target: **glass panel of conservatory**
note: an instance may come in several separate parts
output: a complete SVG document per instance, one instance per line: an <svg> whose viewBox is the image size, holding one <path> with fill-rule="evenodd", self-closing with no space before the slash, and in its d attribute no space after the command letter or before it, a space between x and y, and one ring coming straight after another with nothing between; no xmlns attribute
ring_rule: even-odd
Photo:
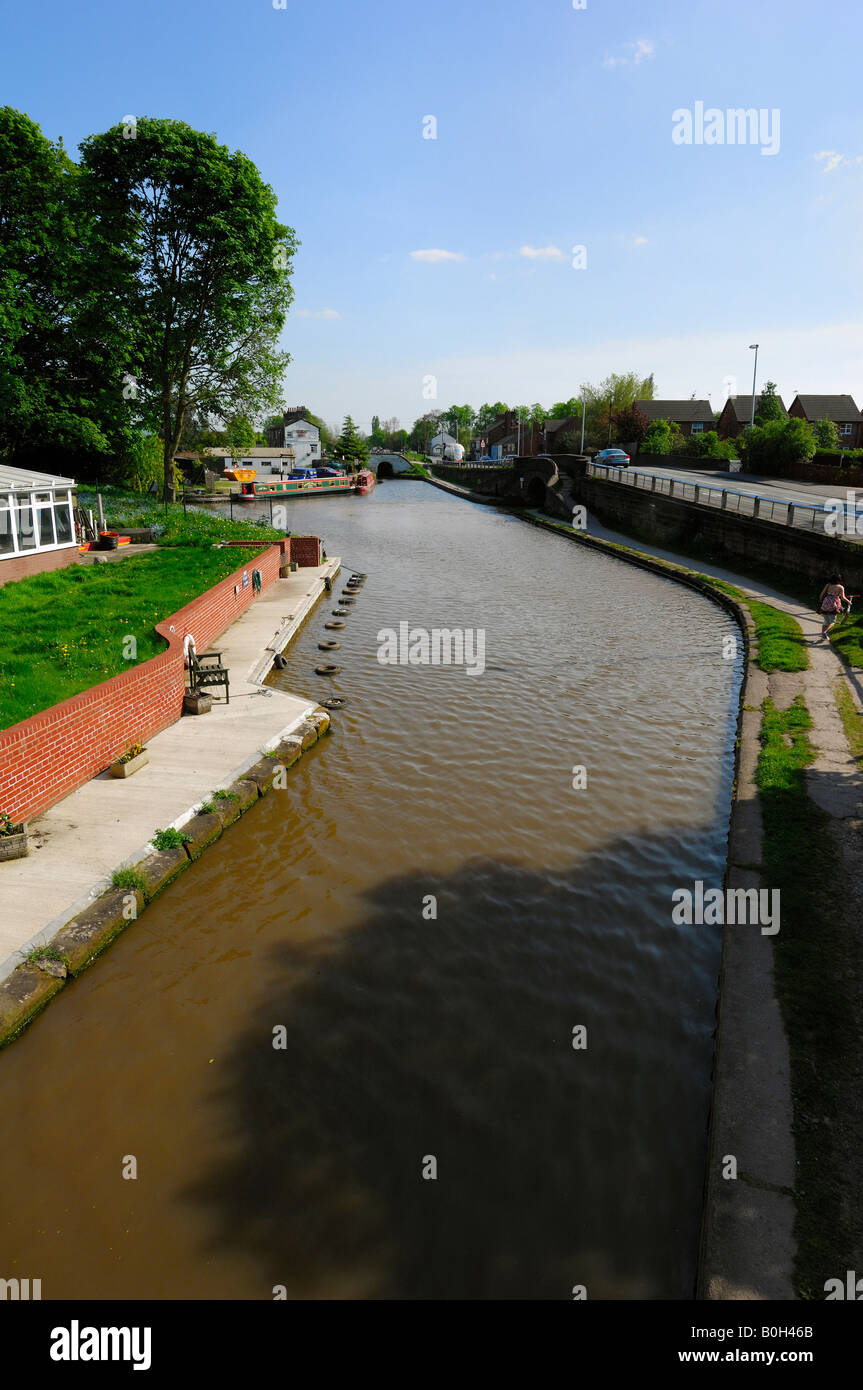
<svg viewBox="0 0 863 1390"><path fill-rule="evenodd" d="M39 545L44 547L53 546L55 541L52 517L53 509L50 505L37 508Z"/></svg>
<svg viewBox="0 0 863 1390"><path fill-rule="evenodd" d="M8 506L0 506L0 555L7 555L14 552L14 548L10 518L10 511Z"/></svg>
<svg viewBox="0 0 863 1390"><path fill-rule="evenodd" d="M29 504L18 506L17 513L17 522L18 544L20 550L36 549L36 540L32 510Z"/></svg>
<svg viewBox="0 0 863 1390"><path fill-rule="evenodd" d="M56 504L55 518L57 542L61 544L74 541L74 533L71 512L68 502L63 501Z"/></svg>

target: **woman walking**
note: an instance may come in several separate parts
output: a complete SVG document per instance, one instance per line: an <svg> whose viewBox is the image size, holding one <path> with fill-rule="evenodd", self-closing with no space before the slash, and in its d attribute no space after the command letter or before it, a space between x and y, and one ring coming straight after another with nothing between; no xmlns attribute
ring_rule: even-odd
<svg viewBox="0 0 863 1390"><path fill-rule="evenodd" d="M846 606L850 611L851 603L844 589L841 575L834 572L822 590L819 599L819 610L823 618L821 637L826 637L836 621L837 616Z"/></svg>

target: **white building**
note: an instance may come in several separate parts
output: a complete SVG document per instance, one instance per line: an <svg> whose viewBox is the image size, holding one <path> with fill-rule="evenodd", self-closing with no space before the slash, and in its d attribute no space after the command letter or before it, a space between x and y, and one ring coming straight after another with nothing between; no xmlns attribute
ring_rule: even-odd
<svg viewBox="0 0 863 1390"><path fill-rule="evenodd" d="M306 407L297 407L284 411L282 425L267 429L268 444L272 447L293 450L295 468L312 466L321 460L321 443L319 427L309 419Z"/></svg>
<svg viewBox="0 0 863 1390"><path fill-rule="evenodd" d="M429 453L432 458L436 458L446 461L458 462L464 459L465 450L451 434L443 432L431 438L429 446Z"/></svg>
<svg viewBox="0 0 863 1390"><path fill-rule="evenodd" d="M77 558L78 546L74 522L75 482L71 479L0 464L0 584L44 571L63 567Z"/></svg>

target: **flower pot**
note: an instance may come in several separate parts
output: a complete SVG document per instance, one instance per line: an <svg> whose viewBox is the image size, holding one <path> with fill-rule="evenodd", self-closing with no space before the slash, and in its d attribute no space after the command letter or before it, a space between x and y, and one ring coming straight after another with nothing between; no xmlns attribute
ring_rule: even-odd
<svg viewBox="0 0 863 1390"><path fill-rule="evenodd" d="M105 550L113 550L118 548L119 542L119 534L115 532L99 532L99 548Z"/></svg>
<svg viewBox="0 0 863 1390"><path fill-rule="evenodd" d="M192 691L184 694L184 712L191 715L201 715L210 712L212 708L212 696L202 691Z"/></svg>
<svg viewBox="0 0 863 1390"><path fill-rule="evenodd" d="M113 763L109 769L111 776L119 778L126 778L131 776L142 767L148 763L149 759L145 749L137 756L125 762L119 760Z"/></svg>
<svg viewBox="0 0 863 1390"><path fill-rule="evenodd" d="M27 856L29 852L26 829L9 835L0 836L0 861L11 860Z"/></svg>

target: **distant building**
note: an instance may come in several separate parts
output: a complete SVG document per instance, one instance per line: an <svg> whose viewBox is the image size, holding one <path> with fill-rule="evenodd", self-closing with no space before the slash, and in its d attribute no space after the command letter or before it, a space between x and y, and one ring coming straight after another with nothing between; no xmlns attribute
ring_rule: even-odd
<svg viewBox="0 0 863 1390"><path fill-rule="evenodd" d="M307 407L303 406L285 410L281 426L268 427L267 434L268 445L276 449L287 448L293 450L296 467L310 466L321 460L321 443L319 427L310 420Z"/></svg>
<svg viewBox="0 0 863 1390"><path fill-rule="evenodd" d="M545 451L544 427L540 424L530 421L519 421L517 410L508 410L493 421L485 436L486 444L483 453L494 459L518 456L534 456Z"/></svg>
<svg viewBox="0 0 863 1390"><path fill-rule="evenodd" d="M839 433L839 447L844 449L860 447L863 442L863 416L850 395L802 395L798 394L789 408L788 414L793 417L803 419L814 425L820 420L829 419L836 425Z"/></svg>
<svg viewBox="0 0 863 1390"><path fill-rule="evenodd" d="M752 394L729 396L719 416L717 429L721 439L735 438L751 426L752 414ZM761 394L755 394L755 412L757 413L761 400ZM781 397L776 396L783 413L787 412Z"/></svg>
<svg viewBox="0 0 863 1390"><path fill-rule="evenodd" d="M452 435L442 431L431 439L429 445L429 454L432 459L436 457L440 460L458 462L464 459L465 451L463 446Z"/></svg>
<svg viewBox="0 0 863 1390"><path fill-rule="evenodd" d="M715 416L709 400L654 400L635 400L634 407L641 412L651 421L666 420L676 425L685 438L712 430L716 427Z"/></svg>
<svg viewBox="0 0 863 1390"><path fill-rule="evenodd" d="M574 435L578 441L578 445L580 449L581 427L581 416L576 416L562 418L546 418L543 428L544 440L544 452L551 453L565 452L561 449L561 441L564 435Z"/></svg>
<svg viewBox="0 0 863 1390"><path fill-rule="evenodd" d="M208 447L195 451L180 451L173 457L180 466L202 463L215 473L223 473L225 468L240 467L254 467L260 472L282 473L294 467L294 455L290 448L252 447L240 455L234 456L223 446Z"/></svg>
<svg viewBox="0 0 863 1390"><path fill-rule="evenodd" d="M71 479L0 464L0 585L45 571L64 567L78 559L78 546L74 522L75 482Z"/></svg>

